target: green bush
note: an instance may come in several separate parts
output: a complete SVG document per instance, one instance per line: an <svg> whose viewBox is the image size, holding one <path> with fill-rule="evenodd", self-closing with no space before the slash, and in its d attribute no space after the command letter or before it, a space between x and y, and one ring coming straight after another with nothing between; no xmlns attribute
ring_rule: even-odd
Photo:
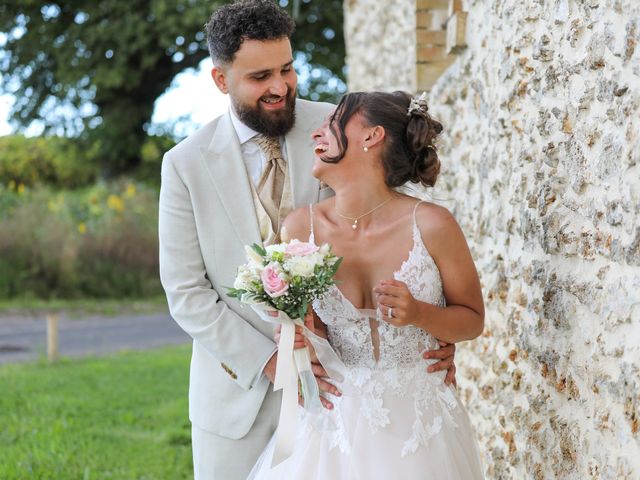
<svg viewBox="0 0 640 480"><path fill-rule="evenodd" d="M87 185L95 181L98 175L98 164L92 149L83 147L75 140L62 137L26 137L18 135L0 137L0 184L33 186L40 183L58 186L64 188L75 188Z"/></svg>
<svg viewBox="0 0 640 480"><path fill-rule="evenodd" d="M133 174L137 180L143 181L151 185L159 187L160 183L161 162L164 154L166 152L174 146L176 142L171 138L167 136L149 136L142 146L140 152L141 162L138 168Z"/></svg>
<svg viewBox="0 0 640 480"><path fill-rule="evenodd" d="M106 298L154 296L162 293L158 275L157 210L157 190L139 182L123 179L115 182L100 182L91 187L73 191L55 191L42 186L13 189L0 186L0 298L27 296L42 298Z"/></svg>
<svg viewBox="0 0 640 480"><path fill-rule="evenodd" d="M18 189L22 185L29 187L41 184L70 189L91 186L100 176L99 144L89 144L85 141L61 137L26 137L18 135L0 137L0 183ZM167 136L149 136L139 148L140 166L131 174L135 179L157 187L160 182L160 166L164 153L175 145L175 141Z"/></svg>

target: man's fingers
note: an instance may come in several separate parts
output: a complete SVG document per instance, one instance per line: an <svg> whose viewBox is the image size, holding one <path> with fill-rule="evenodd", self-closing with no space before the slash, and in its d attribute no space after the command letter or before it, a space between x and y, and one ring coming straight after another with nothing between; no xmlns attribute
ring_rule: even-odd
<svg viewBox="0 0 640 480"><path fill-rule="evenodd" d="M449 359L442 360L433 364L428 367L427 371L430 373L437 372L435 371L448 370L453 364L453 358Z"/></svg>
<svg viewBox="0 0 640 480"><path fill-rule="evenodd" d="M452 366L448 371L445 377L445 384L448 385L454 385L454 387L457 387L457 383L455 377L456 369L455 365L452 365Z"/></svg>
<svg viewBox="0 0 640 480"><path fill-rule="evenodd" d="M423 358L428 359L440 359L453 358L455 349L446 348L442 348L439 350L435 350L425 351L423 354Z"/></svg>

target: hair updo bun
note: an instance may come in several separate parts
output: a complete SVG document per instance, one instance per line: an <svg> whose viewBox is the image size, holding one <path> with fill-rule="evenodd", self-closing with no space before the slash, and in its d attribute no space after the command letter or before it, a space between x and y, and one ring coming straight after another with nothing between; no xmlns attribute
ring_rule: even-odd
<svg viewBox="0 0 640 480"><path fill-rule="evenodd" d="M428 107L425 100L421 100L410 99L410 105L417 104L416 108L411 108L408 114L409 119L406 131L406 139L411 151L415 158L413 176L410 180L414 182L419 182L432 187L435 183L440 170L440 164L435 145L436 137L441 133L443 129L442 125L428 114Z"/></svg>
<svg viewBox="0 0 640 480"><path fill-rule="evenodd" d="M324 159L328 162L337 162L342 159L349 143L344 132L346 125L354 114L359 113L370 126L382 126L385 131L385 142L382 157L382 162L385 173L385 181L388 187L398 187L409 181L427 186L434 186L441 168L434 142L443 129L442 125L429 115L425 97L413 98L408 92L396 91L392 93L380 92L360 92L345 94L339 103L332 118L331 127L339 143L340 151L336 157Z"/></svg>

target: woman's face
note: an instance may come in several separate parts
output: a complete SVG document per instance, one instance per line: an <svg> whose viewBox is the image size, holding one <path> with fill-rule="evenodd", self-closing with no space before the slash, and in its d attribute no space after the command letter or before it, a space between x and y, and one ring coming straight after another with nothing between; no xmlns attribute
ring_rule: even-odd
<svg viewBox="0 0 640 480"><path fill-rule="evenodd" d="M353 115L349 120L345 128L345 135L347 138L348 146L344 156L338 163L329 163L322 160L337 157L340 153L340 145L336 134L339 134L338 118L333 119L333 132L331 120L333 116L333 112L325 118L322 125L312 133L312 137L315 142L314 153L315 151L315 159L312 174L317 178L329 184L327 176L333 171L337 169L342 170L349 164L348 158L350 154L361 142L364 132L364 127L358 114Z"/></svg>
<svg viewBox="0 0 640 480"><path fill-rule="evenodd" d="M316 162L321 159L335 156L339 154L339 149L338 142L330 127L331 120L334 113L332 111L324 120L321 126L312 132L312 137L315 142L314 150L316 157Z"/></svg>

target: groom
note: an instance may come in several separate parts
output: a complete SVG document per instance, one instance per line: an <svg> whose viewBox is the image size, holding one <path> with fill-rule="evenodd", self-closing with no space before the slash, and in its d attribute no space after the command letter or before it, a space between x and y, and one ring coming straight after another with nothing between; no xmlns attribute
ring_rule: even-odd
<svg viewBox="0 0 640 480"><path fill-rule="evenodd" d="M237 267L245 261L244 245L275 242L283 219L292 209L318 202L331 194L310 174L314 157L311 133L333 109L330 104L296 100L297 77L294 70L290 38L294 28L292 19L271 0L243 0L218 8L206 26L209 49L214 65L212 76L217 88L230 96L231 108L166 153L163 161L159 219L160 273L172 317L193 339L189 399L195 479L238 480L245 478L275 429L279 413L279 397L270 386L275 374L277 358L273 327L260 319L255 313L224 294L225 287L233 284ZM453 345L429 354L441 360L436 369L449 369L453 376Z"/></svg>

